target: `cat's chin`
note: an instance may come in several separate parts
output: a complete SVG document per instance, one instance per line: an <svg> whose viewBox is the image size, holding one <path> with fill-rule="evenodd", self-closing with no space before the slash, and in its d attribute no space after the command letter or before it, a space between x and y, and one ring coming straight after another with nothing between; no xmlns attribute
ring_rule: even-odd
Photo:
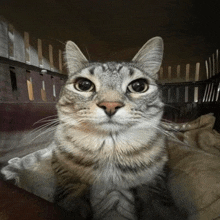
<svg viewBox="0 0 220 220"><path fill-rule="evenodd" d="M123 124L110 121L111 122L106 122L98 124L97 128L100 130L107 132L109 132L113 133L125 130L129 127L128 126Z"/></svg>

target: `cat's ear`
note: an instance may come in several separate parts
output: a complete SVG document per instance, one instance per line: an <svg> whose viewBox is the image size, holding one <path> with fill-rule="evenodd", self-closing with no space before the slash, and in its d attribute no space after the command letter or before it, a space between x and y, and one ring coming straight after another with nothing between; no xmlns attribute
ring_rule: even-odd
<svg viewBox="0 0 220 220"><path fill-rule="evenodd" d="M132 60L134 62L138 63L144 71L150 74L153 78L157 79L157 73L159 70L162 62L163 54L163 41L161 37L155 37L146 42L144 45L138 52Z"/></svg>
<svg viewBox="0 0 220 220"><path fill-rule="evenodd" d="M84 67L87 62L88 64L88 60L86 58L75 43L71 41L69 41L66 43L65 54L66 60L69 73L71 75L73 74Z"/></svg>

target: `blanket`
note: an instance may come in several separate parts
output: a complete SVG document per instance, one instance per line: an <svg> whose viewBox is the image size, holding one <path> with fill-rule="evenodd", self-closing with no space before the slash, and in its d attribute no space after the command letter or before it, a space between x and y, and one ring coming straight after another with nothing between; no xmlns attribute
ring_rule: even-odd
<svg viewBox="0 0 220 220"><path fill-rule="evenodd" d="M168 180L169 189L178 207L187 211L190 220L199 219L199 220L220 219L220 134L216 131L213 128L215 121L215 117L210 114L201 117L190 123L182 124L181 129L175 132L176 137L184 143L182 144L170 139L168 145L169 159L169 166L171 170Z"/></svg>

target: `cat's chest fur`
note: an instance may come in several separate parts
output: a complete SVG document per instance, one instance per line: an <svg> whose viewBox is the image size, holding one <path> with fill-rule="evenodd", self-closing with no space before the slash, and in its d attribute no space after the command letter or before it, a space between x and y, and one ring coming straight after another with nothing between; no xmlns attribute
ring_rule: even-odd
<svg viewBox="0 0 220 220"><path fill-rule="evenodd" d="M66 164L68 168L74 170L82 181L91 184L101 184L111 188L115 188L123 186L125 189L149 182L162 170L163 166L167 159L167 157L164 145L164 137L159 134L152 129L133 129L122 132L121 133L108 135L85 131L75 129L67 131L62 130L62 128L57 131L58 142L65 146L56 152L62 156L59 156L60 162ZM62 161L63 150L69 155L73 155L68 161L64 157ZM83 158L82 161L76 160L74 158Z"/></svg>

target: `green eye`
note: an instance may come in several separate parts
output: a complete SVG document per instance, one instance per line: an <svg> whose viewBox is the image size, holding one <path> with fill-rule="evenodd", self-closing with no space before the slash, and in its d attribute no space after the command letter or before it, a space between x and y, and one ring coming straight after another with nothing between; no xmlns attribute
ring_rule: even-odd
<svg viewBox="0 0 220 220"><path fill-rule="evenodd" d="M79 91L88 92L92 91L93 89L94 91L95 86L91 81L85 78L81 78L77 80L74 84L75 89Z"/></svg>
<svg viewBox="0 0 220 220"><path fill-rule="evenodd" d="M149 87L149 86L146 79L139 79L132 81L128 86L128 88L127 86L129 92L134 93L143 93L147 91Z"/></svg>

